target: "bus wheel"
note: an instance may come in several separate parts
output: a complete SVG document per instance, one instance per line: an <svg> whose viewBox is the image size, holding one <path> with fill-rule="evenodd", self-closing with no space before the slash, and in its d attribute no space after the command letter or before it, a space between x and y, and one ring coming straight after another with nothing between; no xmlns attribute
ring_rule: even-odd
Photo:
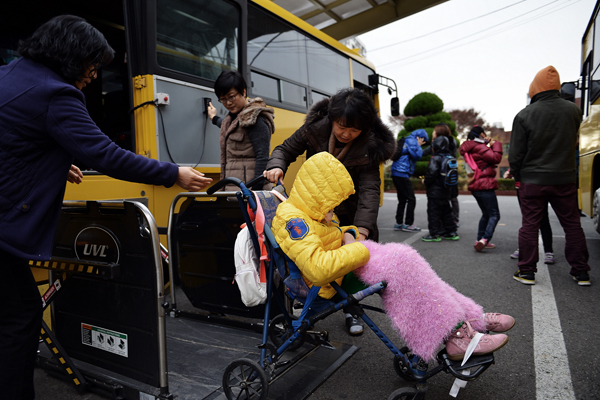
<svg viewBox="0 0 600 400"><path fill-rule="evenodd" d="M593 217L592 215L594 227L597 232L600 233L600 189L599 187L594 194L593 201L593 208L592 206Z"/></svg>

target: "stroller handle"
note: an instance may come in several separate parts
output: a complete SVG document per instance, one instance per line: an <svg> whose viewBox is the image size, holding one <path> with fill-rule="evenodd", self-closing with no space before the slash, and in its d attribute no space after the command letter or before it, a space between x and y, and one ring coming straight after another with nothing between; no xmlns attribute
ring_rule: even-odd
<svg viewBox="0 0 600 400"><path fill-rule="evenodd" d="M211 195L223 187L228 184L233 184L243 189L245 188L245 186L241 180L237 178L233 177L228 177L219 181L215 184L209 188L207 189L206 194Z"/></svg>
<svg viewBox="0 0 600 400"><path fill-rule="evenodd" d="M245 188L250 188L256 183L267 179L263 176L259 175L245 184L239 179L234 177L228 177L223 179L219 181L214 185L212 186L206 191L208 195L211 195L223 187L228 184L233 184L239 187L243 192Z"/></svg>

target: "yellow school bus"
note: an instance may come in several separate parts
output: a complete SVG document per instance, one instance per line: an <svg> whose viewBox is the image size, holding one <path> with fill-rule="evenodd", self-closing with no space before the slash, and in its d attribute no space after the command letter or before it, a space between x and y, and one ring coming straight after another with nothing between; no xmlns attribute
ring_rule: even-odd
<svg viewBox="0 0 600 400"><path fill-rule="evenodd" d="M103 33L116 52L114 62L102 69L97 80L85 88L86 103L91 116L105 134L121 147L146 157L193 167L218 181L220 168L219 129L208 120L204 103L209 98L223 117L227 111L218 103L213 89L214 81L223 70L239 70L247 78L249 97L262 97L275 111L276 131L272 138L271 149L281 143L301 126L311 105L345 87L359 87L371 93L377 105L377 79L372 64L337 41L268 0L108 0L92 2L66 0L42 1L8 2L2 6L0 30L0 56L5 64L17 57L18 40L28 36L41 24L57 14L73 14L83 17ZM182 190L176 186L169 188L120 181L88 168L84 159L75 162L84 172L83 184L68 184L65 200L142 199L155 217L164 244L169 209L173 197ZM290 169L286 177L286 186L290 186L303 159L299 159Z"/></svg>
<svg viewBox="0 0 600 400"><path fill-rule="evenodd" d="M583 120L580 127L579 140L579 200L582 211L593 218L596 231L600 232L600 223L599 219L600 209L600 43L599 52L595 51L595 41L600 38L600 20L599 16L600 2L597 2L590 20L582 39L581 72L581 77L578 81L563 84L563 96L572 99L579 104L583 112Z"/></svg>

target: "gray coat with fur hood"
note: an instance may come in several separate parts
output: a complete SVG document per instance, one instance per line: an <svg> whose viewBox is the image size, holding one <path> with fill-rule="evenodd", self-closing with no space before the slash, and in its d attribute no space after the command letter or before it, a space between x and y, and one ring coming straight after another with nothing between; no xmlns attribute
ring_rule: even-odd
<svg viewBox="0 0 600 400"><path fill-rule="evenodd" d="M342 162L352 177L356 192L335 209L335 213L341 218L347 217L349 223L368 230L368 238L372 240L378 240L377 220L379 207L381 182L379 165L392 157L396 143L394 136L387 126L377 117L368 131L363 131L354 141L349 151ZM319 152L327 151L332 130L332 125L327 116L329 99L324 99L315 104L308 113L304 124L291 136L273 150L266 169L279 168L286 172L289 165L305 152L307 159Z"/></svg>

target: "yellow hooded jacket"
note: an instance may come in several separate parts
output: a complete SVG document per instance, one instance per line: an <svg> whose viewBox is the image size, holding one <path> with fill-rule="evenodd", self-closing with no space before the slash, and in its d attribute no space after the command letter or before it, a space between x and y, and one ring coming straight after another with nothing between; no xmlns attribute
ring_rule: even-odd
<svg viewBox="0 0 600 400"><path fill-rule="evenodd" d="M363 244L356 242L342 246L342 238L345 231L354 230L355 238L359 230L354 226L340 227L336 216L330 223L325 223L325 215L355 192L352 180L345 167L337 159L327 152L321 152L308 159L302 166L297 175L289 198L278 206L272 225L273 232L276 240L282 249L299 268L304 279L309 287L313 284L322 287L319 293L321 297L329 299L337 292L328 284L334 280L340 283L346 274L367 263L370 257L369 252Z"/></svg>

